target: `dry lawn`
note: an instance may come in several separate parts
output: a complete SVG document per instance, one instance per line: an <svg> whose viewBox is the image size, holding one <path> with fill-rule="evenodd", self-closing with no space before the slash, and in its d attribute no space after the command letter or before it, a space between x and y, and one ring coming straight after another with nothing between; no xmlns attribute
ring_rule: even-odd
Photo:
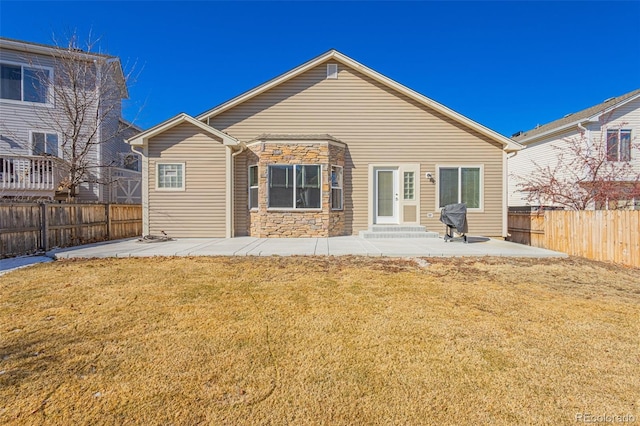
<svg viewBox="0 0 640 426"><path fill-rule="evenodd" d="M575 424L576 413L631 415L640 422L640 270L581 260L432 259L429 267L421 267L412 261L347 257L343 258L168 258L61 261L21 270L0 277L0 424L327 424Z"/></svg>

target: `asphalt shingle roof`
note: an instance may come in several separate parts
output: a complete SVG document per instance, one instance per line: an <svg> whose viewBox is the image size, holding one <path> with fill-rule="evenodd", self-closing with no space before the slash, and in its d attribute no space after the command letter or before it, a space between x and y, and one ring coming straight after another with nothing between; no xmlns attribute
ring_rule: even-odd
<svg viewBox="0 0 640 426"><path fill-rule="evenodd" d="M528 139L555 129L559 129L569 124L577 122L595 115L604 110L621 103L634 96L640 94L640 89L635 90L617 97L610 98L603 102L575 113L569 114L562 118L532 129L522 133L517 136L513 136L512 139L518 142Z"/></svg>

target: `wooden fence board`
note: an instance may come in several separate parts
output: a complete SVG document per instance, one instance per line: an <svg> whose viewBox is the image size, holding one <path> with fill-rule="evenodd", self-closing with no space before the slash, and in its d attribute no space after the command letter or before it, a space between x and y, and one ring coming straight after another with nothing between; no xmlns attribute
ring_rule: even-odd
<svg viewBox="0 0 640 426"><path fill-rule="evenodd" d="M118 204L81 204L17 203L15 204L0 204L0 258L34 253L40 250L47 250L54 247L66 247L94 242L140 236L142 232L142 205Z"/></svg>
<svg viewBox="0 0 640 426"><path fill-rule="evenodd" d="M640 267L640 211L612 210L600 210L598 211L545 211L544 216L534 213L509 213L509 240L534 246L534 235L538 236L540 245L535 246L563 252L571 255L580 256L595 260L614 262L636 267ZM542 223L536 222L543 216Z"/></svg>

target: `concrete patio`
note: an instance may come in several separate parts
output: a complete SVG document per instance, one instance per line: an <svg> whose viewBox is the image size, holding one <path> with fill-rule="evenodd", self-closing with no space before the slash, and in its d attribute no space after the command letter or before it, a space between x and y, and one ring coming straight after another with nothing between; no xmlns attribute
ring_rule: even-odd
<svg viewBox="0 0 640 426"><path fill-rule="evenodd" d="M136 239L121 240L52 250L46 254L55 259L78 258L174 256L254 256L331 255L335 256L348 255L402 257L450 257L473 256L526 257L568 257L564 253L483 237L469 237L469 243L456 242L446 242L441 238L431 238L365 239L354 236L325 238L268 238L240 237L229 239L201 238L182 238L164 242L141 243Z"/></svg>

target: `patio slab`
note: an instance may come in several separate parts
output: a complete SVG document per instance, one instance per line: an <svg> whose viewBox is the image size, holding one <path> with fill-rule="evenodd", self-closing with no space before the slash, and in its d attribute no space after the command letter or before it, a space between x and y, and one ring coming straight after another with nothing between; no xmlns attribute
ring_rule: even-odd
<svg viewBox="0 0 640 426"><path fill-rule="evenodd" d="M143 243L133 239L114 241L67 248L51 250L46 254L54 259L75 258L175 256L258 256L331 255L335 256L350 255L399 257L448 257L471 256L534 257L568 257L564 253L483 237L469 237L469 243L455 242L445 242L442 238L408 239L365 239L355 236L343 236L327 238L268 238L238 237L229 239L217 238L186 238L163 242Z"/></svg>

